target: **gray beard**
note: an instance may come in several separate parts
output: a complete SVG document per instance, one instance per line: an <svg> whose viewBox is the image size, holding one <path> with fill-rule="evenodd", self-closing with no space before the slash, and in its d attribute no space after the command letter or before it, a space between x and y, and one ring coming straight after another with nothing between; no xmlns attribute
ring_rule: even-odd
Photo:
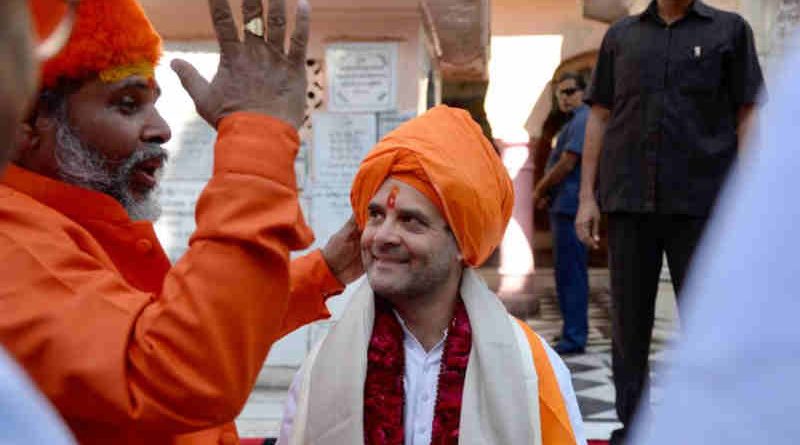
<svg viewBox="0 0 800 445"><path fill-rule="evenodd" d="M65 115L56 116L56 148L55 155L60 179L69 184L107 194L117 200L125 209L132 220L136 221L141 220L155 221L161 216L161 207L158 202L155 188L149 191L143 197L136 197L130 190L130 182L135 166L143 161L155 158L167 159L167 152L157 144L146 144L135 151L116 168L110 169L108 159L80 139L77 133L69 124Z"/></svg>

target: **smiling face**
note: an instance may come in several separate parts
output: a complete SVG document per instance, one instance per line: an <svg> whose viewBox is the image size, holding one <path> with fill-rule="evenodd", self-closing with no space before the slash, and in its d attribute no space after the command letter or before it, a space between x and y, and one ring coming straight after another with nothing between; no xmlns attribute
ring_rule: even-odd
<svg viewBox="0 0 800 445"><path fill-rule="evenodd" d="M361 237L362 260L374 293L396 304L411 299L424 298L446 289L457 289L462 270L461 257L456 241L446 222L436 206L421 193L403 182L388 178L369 202L367 221Z"/></svg>
<svg viewBox="0 0 800 445"><path fill-rule="evenodd" d="M139 76L133 76L115 83L106 83L96 80L87 82L66 96L66 100L49 116L47 125L36 125L39 132L39 150L32 151L44 153L35 159L23 159L22 165L44 175L56 178L68 183L109 194L124 205L133 219L154 219L158 214L153 193L158 182L158 173L166 159L166 151L160 146L171 138L169 127L154 107L161 91L154 82Z"/></svg>

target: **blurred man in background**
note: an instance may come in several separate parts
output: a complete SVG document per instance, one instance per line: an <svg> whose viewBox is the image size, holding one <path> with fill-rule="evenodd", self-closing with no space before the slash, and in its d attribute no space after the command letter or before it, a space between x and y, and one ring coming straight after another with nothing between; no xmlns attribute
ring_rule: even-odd
<svg viewBox="0 0 800 445"><path fill-rule="evenodd" d="M34 97L40 51L48 44L59 44L49 40L50 34L34 35L29 17L28 4L23 0L7 0L0 3L0 142L0 174L3 170L15 147L16 131L25 111ZM38 443L65 445L74 443L67 429L50 404L33 386L22 370L0 348L0 444L23 445ZM58 0L52 0L50 7L59 11L54 16L58 22L68 19L66 4Z"/></svg>
<svg viewBox="0 0 800 445"><path fill-rule="evenodd" d="M0 28L0 134L3 138L0 147L0 171L4 168L13 151L16 131L26 109L32 101L37 87L37 77L38 61L34 53L34 45L38 39L33 34L26 0L8 0L0 3L0 20L2 20ZM60 3L55 0L52 3Z"/></svg>
<svg viewBox="0 0 800 445"><path fill-rule="evenodd" d="M588 292L587 247L579 240L575 228L575 216L577 211L581 172L580 164L583 147L589 107L583 104L585 81L579 74L568 72L560 76L556 85L556 97L560 111L568 115L568 120L558 135L556 146L550 153L544 177L536 184L533 195L535 208L549 207L555 266L555 277L557 294L563 321L562 333L554 349L560 354L582 353L585 349L588 335Z"/></svg>

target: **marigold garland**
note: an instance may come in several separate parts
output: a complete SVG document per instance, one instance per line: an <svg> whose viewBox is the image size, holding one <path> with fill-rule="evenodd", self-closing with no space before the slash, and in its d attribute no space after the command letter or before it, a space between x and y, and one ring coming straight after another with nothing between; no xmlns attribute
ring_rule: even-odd
<svg viewBox="0 0 800 445"><path fill-rule="evenodd" d="M463 303L460 299L456 306L454 316L448 331L443 353L437 389L437 396L432 431L431 445L457 445L459 437L460 416L464 383L472 342L472 332L467 313Z"/></svg>
<svg viewBox="0 0 800 445"><path fill-rule="evenodd" d="M364 395L364 435L366 445L403 445L404 441L403 421L404 397L403 379L404 369L403 330L392 311L389 303L382 299L376 298L375 321L368 351L368 361Z"/></svg>

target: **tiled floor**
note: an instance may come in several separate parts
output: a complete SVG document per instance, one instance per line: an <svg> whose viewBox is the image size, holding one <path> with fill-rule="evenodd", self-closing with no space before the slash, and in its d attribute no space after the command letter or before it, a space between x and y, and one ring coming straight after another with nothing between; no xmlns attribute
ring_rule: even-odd
<svg viewBox="0 0 800 445"><path fill-rule="evenodd" d="M607 439L611 431L619 426L614 409L614 393L611 370L610 309L610 298L607 287L601 280L594 280L590 297L589 319L590 330L586 354L566 356L564 360L572 374L573 384L584 420L587 438L592 439ZM666 343L674 337L676 324L674 296L670 282L661 282L651 351L651 367L656 373ZM555 292L552 284L548 285L547 271L540 271L537 281L536 292L540 298L540 311L536 316L528 319L529 324L545 339L551 339L560 333L561 323ZM658 400L658 379L655 380L652 396L654 402Z"/></svg>
<svg viewBox="0 0 800 445"><path fill-rule="evenodd" d="M565 357L565 362L572 372L573 383L584 419L587 439L607 439L611 431L619 426L614 409L614 393L611 378L610 350L611 346L609 313L610 301L607 288L607 276L604 271L594 270L591 275L592 289L590 299L590 334L586 354ZM257 388L251 396L244 410L236 421L242 437L275 437L278 432L286 392L284 388L275 389ZM561 332L561 321L550 270L540 270L535 278L534 292L538 295L540 303L538 315L528 319L531 326L545 339L551 339ZM662 282L659 292L651 358L652 368L656 371L665 345L675 334L676 322L674 296L670 282ZM658 383L657 378L651 395L654 400L659 400ZM494 280L490 277L487 281L492 285Z"/></svg>

